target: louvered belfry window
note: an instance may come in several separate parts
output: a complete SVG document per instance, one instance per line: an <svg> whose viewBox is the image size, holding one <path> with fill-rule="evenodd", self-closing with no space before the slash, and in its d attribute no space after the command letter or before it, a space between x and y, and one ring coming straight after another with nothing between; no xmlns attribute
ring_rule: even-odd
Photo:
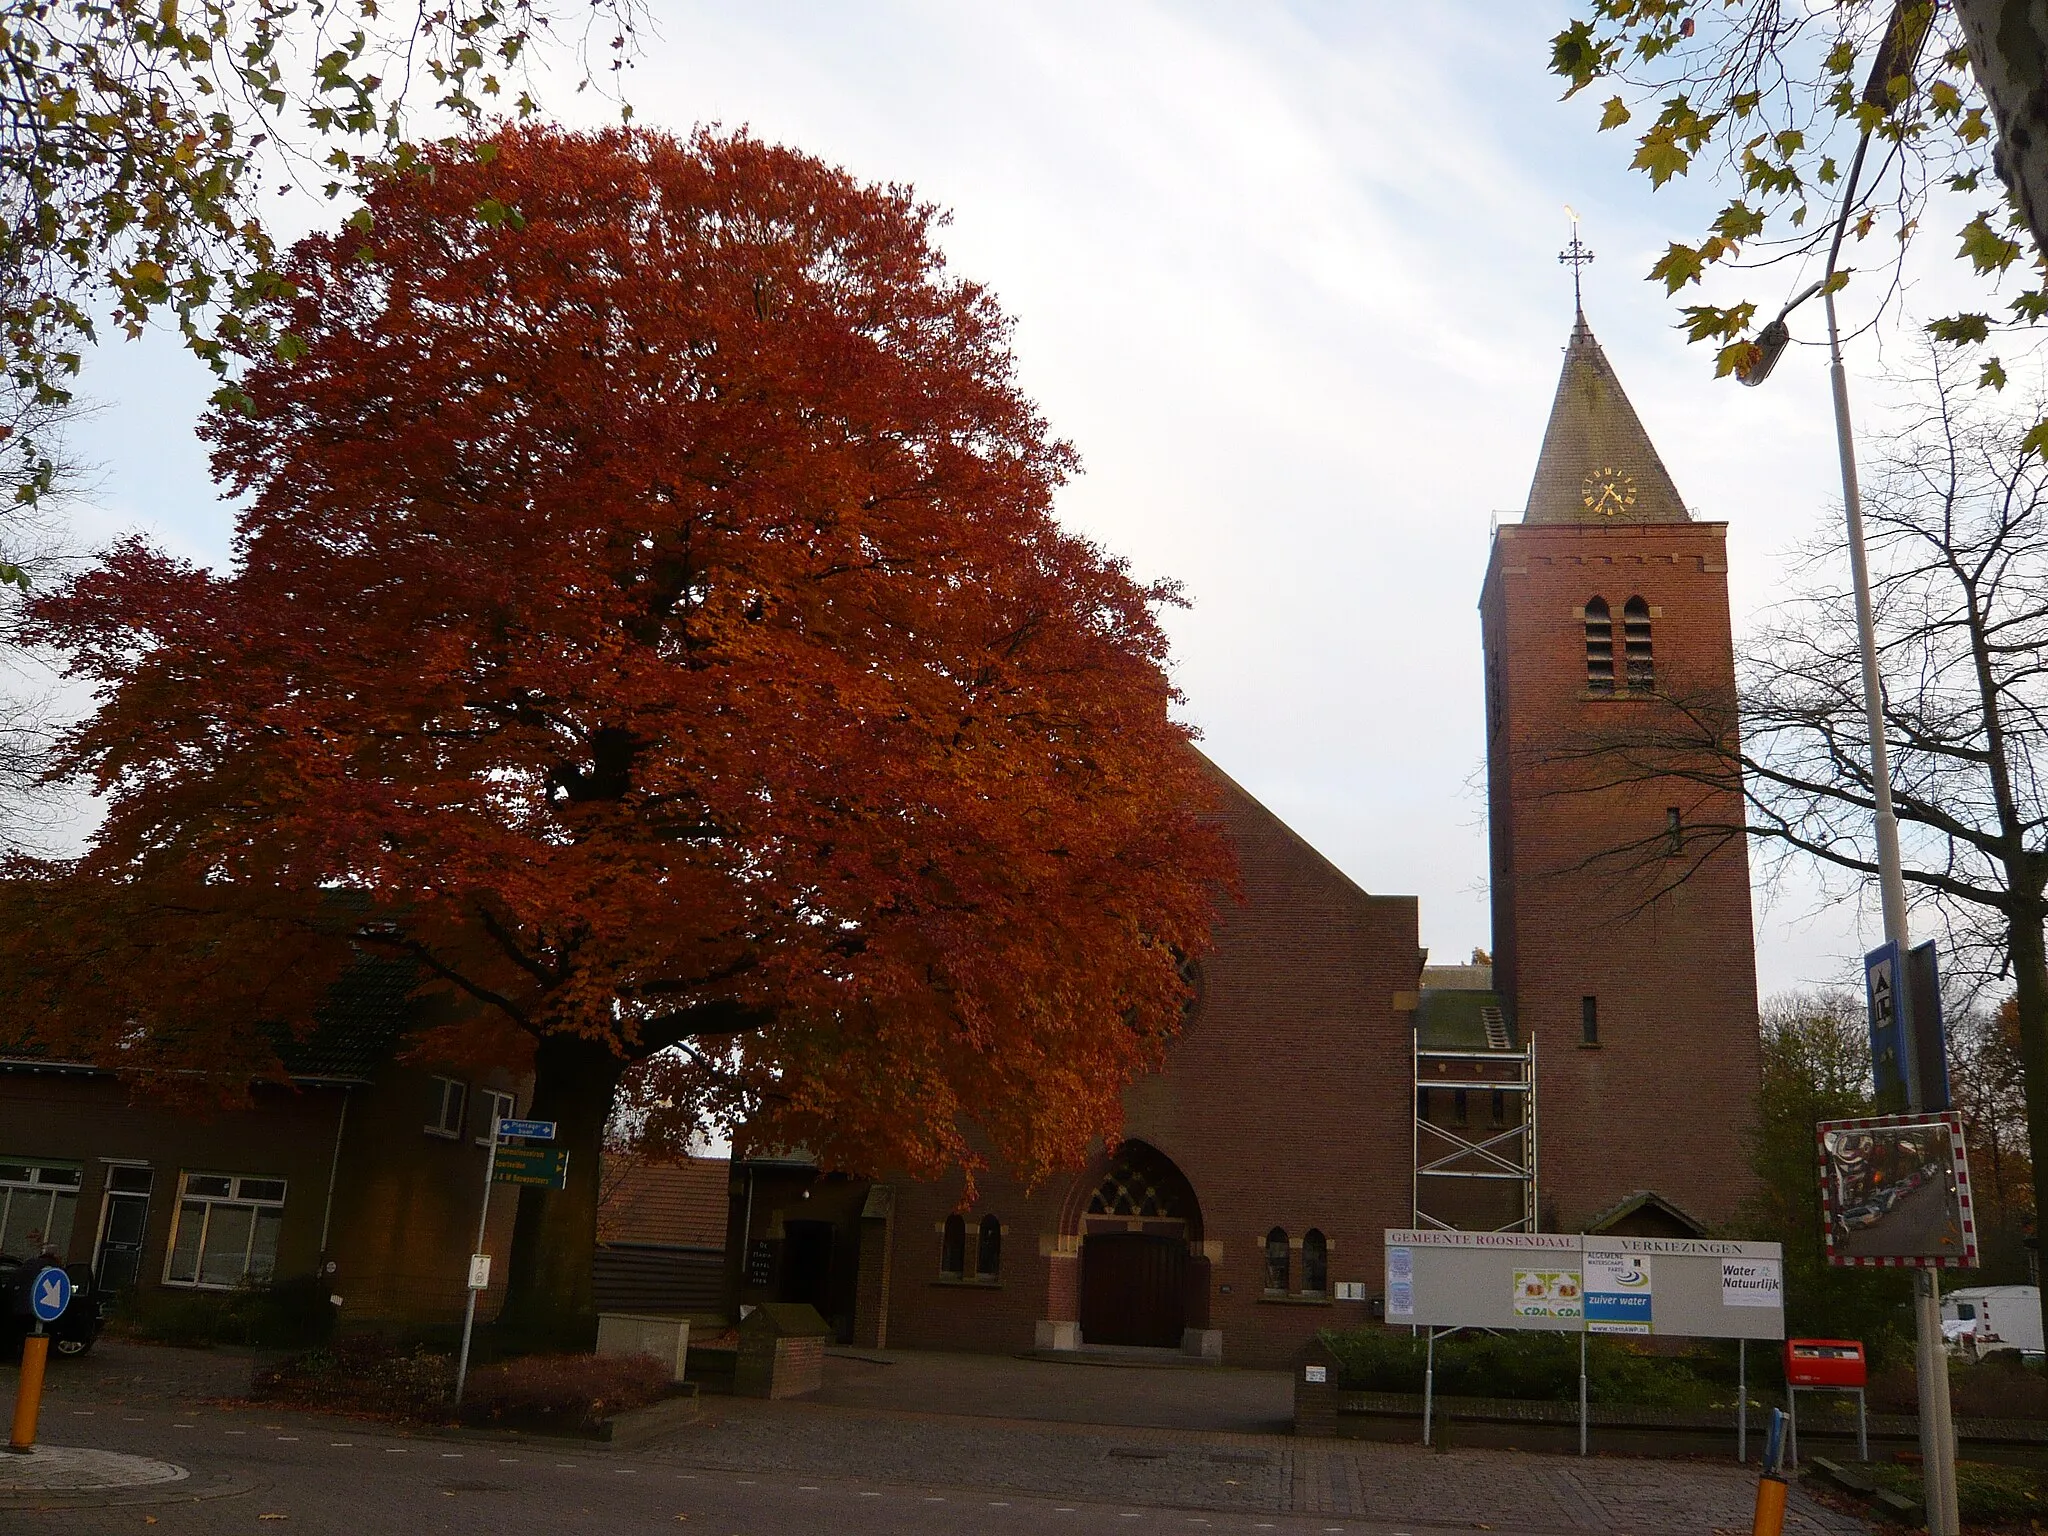
<svg viewBox="0 0 2048 1536"><path fill-rule="evenodd" d="M1655 687L1650 608L1643 598L1636 596L1628 600L1624 608L1624 640L1627 686L1631 692L1651 692Z"/></svg>
<svg viewBox="0 0 2048 1536"><path fill-rule="evenodd" d="M1588 688L1597 693L1610 693L1614 691L1616 678L1613 645L1613 627L1610 609L1606 601L1596 596L1588 601L1584 610L1584 627Z"/></svg>

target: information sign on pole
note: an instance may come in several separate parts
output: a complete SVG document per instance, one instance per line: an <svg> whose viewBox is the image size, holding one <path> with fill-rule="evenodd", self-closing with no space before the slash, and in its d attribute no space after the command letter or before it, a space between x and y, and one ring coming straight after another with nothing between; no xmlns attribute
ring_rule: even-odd
<svg viewBox="0 0 2048 1536"><path fill-rule="evenodd" d="M472 1292L487 1291L490 1283L491 1256L482 1252L471 1255L467 1287Z"/></svg>
<svg viewBox="0 0 2048 1536"><path fill-rule="evenodd" d="M499 1145L496 1150L492 1175L494 1182L565 1190L569 1155L565 1148Z"/></svg>
<svg viewBox="0 0 2048 1536"><path fill-rule="evenodd" d="M500 1139L518 1139L544 1141L552 1141L556 1138L557 1122L528 1119L501 1118L498 1123L498 1135Z"/></svg>
<svg viewBox="0 0 2048 1536"><path fill-rule="evenodd" d="M1888 941L1865 955L1865 972L1868 1025L1876 1103L1885 1108L1903 1108L1907 1101L1907 1084L1900 1002L1902 979L1898 944Z"/></svg>

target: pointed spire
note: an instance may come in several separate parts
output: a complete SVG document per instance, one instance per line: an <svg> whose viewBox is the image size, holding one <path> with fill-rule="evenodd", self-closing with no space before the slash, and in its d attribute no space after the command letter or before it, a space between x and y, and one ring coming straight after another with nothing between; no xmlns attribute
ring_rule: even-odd
<svg viewBox="0 0 2048 1536"><path fill-rule="evenodd" d="M1671 523L1690 520L1682 499L1580 310L1576 316L1524 518L1525 524Z"/></svg>

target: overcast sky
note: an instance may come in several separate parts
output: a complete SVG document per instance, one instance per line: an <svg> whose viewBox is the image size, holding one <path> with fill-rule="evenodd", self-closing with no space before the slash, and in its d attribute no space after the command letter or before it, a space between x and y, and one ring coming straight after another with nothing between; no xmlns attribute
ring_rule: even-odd
<svg viewBox="0 0 2048 1536"><path fill-rule="evenodd" d="M1512 0L1354 3L797 3L656 1L656 28L626 89L640 122L683 130L707 121L801 147L870 180L906 182L953 214L943 242L956 269L991 286L1014 317L1024 386L1085 459L1060 515L1150 576L1183 579L1195 606L1170 616L1179 685L1209 754L1369 891L1420 896L1423 942L1443 961L1488 944L1478 595L1493 517L1522 509L1571 320L1571 284L1557 260L1572 203L1598 258L1586 275L1586 313L1695 515L1729 522L1737 631L1784 587L1786 546L1836 508L1839 495L1822 355L1796 352L1762 391L1711 380L1711 356L1674 332L1671 304L1643 277L1668 236L1692 229L1705 189L1652 191L1587 100L1562 104L1544 63L1565 7ZM170 340L105 346L85 379L103 408L76 440L100 476L86 522L93 539L139 525L182 554L225 563L233 512L215 499L192 427L209 382ZM1762 991L1841 980L1878 930L1877 918L1794 885L1758 897ZM1874 339L1850 365L1869 389L1881 362ZM1798 285L1792 272L1763 279L1756 296L1776 302Z"/></svg>

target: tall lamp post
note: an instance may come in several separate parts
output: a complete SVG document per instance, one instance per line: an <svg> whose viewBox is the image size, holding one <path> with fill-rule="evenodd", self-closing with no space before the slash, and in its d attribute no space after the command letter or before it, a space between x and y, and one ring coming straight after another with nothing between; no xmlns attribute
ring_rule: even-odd
<svg viewBox="0 0 2048 1536"><path fill-rule="evenodd" d="M1828 329L1831 383L1853 587L1870 755L1884 933L1901 958L1909 952L1908 919L1897 822L1892 799L1860 495L1833 282L1846 227L1871 136L1866 129L1854 153L1823 278L1794 297L1758 335L1761 356L1742 382L1755 387L1767 378L1790 342L1786 316L1817 293L1823 297ZM1959 1528L1947 1357L1940 1325L1939 1296L1934 1270L1914 1270L1917 1380L1924 1493L1929 1536L1958 1536ZM1927 1107L1909 1001L1900 988L1900 1009L1909 1107L1917 1111Z"/></svg>

